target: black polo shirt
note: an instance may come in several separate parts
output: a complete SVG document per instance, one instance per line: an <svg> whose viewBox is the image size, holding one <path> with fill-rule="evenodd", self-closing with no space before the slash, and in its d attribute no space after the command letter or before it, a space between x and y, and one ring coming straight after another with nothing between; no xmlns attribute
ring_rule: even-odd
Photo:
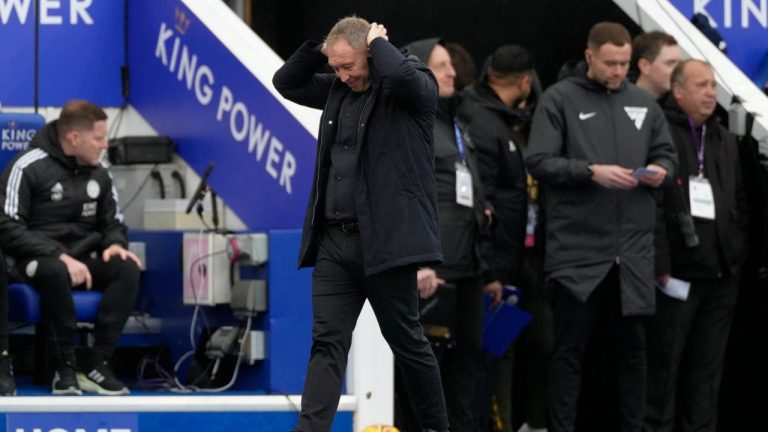
<svg viewBox="0 0 768 432"><path fill-rule="evenodd" d="M325 216L328 221L340 220L347 221L357 220L354 196L355 174L359 149L358 144L358 136L361 114L371 93L370 86L367 91L358 93L350 91L342 102L337 121L337 134L336 139L331 148L330 159L331 163L326 187L325 208Z"/></svg>

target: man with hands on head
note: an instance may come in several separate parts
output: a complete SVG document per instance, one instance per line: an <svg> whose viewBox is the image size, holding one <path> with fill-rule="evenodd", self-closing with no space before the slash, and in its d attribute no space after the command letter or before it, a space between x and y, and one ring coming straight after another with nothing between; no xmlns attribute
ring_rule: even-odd
<svg viewBox="0 0 768 432"><path fill-rule="evenodd" d="M78 395L84 390L106 395L129 394L127 386L117 378L109 366L109 362L126 321L132 310L139 287L140 261L127 247L126 229L117 202L117 195L109 171L100 164L102 153L107 147L107 116L101 108L87 101L73 100L65 104L58 119L49 123L36 134L28 149L16 156L5 169L0 186L0 202L4 206L0 218L0 241L6 254L13 258L18 275L40 293L42 314L48 327L49 343L56 369L52 385L53 394ZM84 364L78 365L75 358L76 318L71 289L96 289L104 292L98 311L94 333L94 345Z"/></svg>
<svg viewBox="0 0 768 432"><path fill-rule="evenodd" d="M436 79L426 66L414 59L408 59L389 42L385 26L349 16L337 22L322 43L306 41L273 76L273 85L284 98L305 106L323 110L318 137L316 167L304 225L298 266L313 267L313 343L302 396L302 407L296 431L321 432L330 430L338 403L354 327L364 303L368 300L406 381L424 431L448 431L448 424L438 364L419 322L416 269L442 262L437 212L432 133L438 94ZM335 73L323 73L327 63Z"/></svg>
<svg viewBox="0 0 768 432"><path fill-rule="evenodd" d="M661 108L644 92L625 80L631 57L631 39L628 31L618 23L601 22L591 28L584 60L570 76L551 87L541 96L534 117L526 157L528 169L544 188L546 244L544 271L552 295L555 338L551 368L550 431L574 431L582 376L582 362L590 335L599 327L611 334L614 360L617 365L619 423L614 430L641 431L643 420L646 367L645 317L654 313L655 299L653 242L655 213L654 191L676 165L676 153Z"/></svg>

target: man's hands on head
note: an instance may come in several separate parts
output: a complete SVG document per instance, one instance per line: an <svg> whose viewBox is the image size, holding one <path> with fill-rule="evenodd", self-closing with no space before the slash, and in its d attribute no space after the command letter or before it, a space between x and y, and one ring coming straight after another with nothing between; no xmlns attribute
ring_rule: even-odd
<svg viewBox="0 0 768 432"><path fill-rule="evenodd" d="M372 41L378 37L381 37L388 41L387 31L384 25L376 23L377 22L372 22L367 36L367 45L370 46Z"/></svg>

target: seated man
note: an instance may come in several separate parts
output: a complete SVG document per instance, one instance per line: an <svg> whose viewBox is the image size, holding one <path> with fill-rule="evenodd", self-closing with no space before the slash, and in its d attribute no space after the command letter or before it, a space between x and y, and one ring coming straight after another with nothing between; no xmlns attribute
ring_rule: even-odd
<svg viewBox="0 0 768 432"><path fill-rule="evenodd" d="M53 394L81 394L81 389L107 395L128 394L129 390L112 372L108 363L120 334L133 307L138 290L140 261L127 247L126 229L109 172L100 163L101 152L107 148L107 116L102 109L86 101L74 100L65 104L58 120L49 123L36 134L28 149L17 155L5 169L0 184L0 204L4 205L0 217L0 242L5 253L14 258L17 272L40 293L42 314L48 327L49 340L56 369L52 384ZM85 363L79 370L75 360L76 316L71 292L72 288L104 290L95 326L95 343Z"/></svg>

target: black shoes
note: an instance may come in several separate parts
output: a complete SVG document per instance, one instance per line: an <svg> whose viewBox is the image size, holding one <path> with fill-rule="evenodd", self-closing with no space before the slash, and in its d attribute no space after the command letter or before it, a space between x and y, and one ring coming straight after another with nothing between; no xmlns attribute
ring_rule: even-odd
<svg viewBox="0 0 768 432"><path fill-rule="evenodd" d="M82 392L78 384L76 368L72 361L62 361L60 364L55 373L52 384L52 395L81 395Z"/></svg>
<svg viewBox="0 0 768 432"><path fill-rule="evenodd" d="M7 351L0 352L0 396L12 396L16 394L16 388L13 376L13 371L11 361Z"/></svg>
<svg viewBox="0 0 768 432"><path fill-rule="evenodd" d="M130 393L128 387L120 380L116 376L110 368L108 362L102 361L89 362L89 366L86 371L77 373L77 382L82 390L96 393L102 395L108 395L112 396L119 395L126 395Z"/></svg>

